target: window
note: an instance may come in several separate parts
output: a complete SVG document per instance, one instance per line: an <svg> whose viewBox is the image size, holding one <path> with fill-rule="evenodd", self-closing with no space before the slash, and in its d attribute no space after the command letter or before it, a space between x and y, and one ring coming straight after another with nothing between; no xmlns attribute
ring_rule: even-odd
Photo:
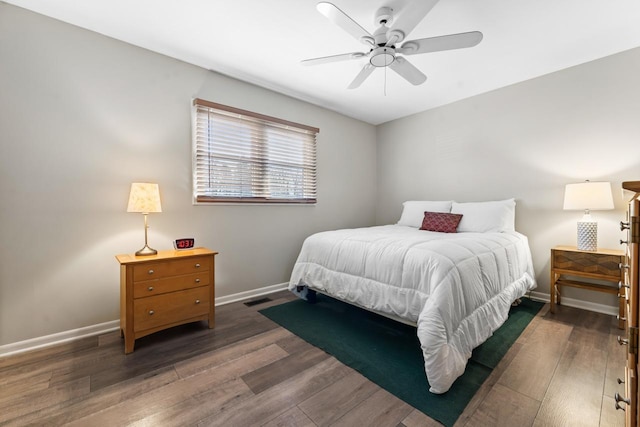
<svg viewBox="0 0 640 427"><path fill-rule="evenodd" d="M194 99L193 183L194 199L197 203L218 202L277 203L316 203L316 135L319 129L199 99Z"/></svg>

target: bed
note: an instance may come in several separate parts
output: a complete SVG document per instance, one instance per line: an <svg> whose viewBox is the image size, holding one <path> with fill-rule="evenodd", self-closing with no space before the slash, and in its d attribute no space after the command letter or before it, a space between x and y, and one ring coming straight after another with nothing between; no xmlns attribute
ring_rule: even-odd
<svg viewBox="0 0 640 427"><path fill-rule="evenodd" d="M527 237L514 230L515 200L470 203L417 201L405 202L398 224L322 232L309 236L304 242L292 272L288 288L303 298L317 291L344 301L416 326L424 358L425 371L432 393L445 393L463 372L473 349L485 341L506 320L510 306L536 286Z"/></svg>

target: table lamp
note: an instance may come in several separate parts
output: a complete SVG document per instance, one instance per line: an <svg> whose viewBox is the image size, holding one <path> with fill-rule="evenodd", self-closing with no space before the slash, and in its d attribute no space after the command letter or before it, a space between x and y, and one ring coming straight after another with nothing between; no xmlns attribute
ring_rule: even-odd
<svg viewBox="0 0 640 427"><path fill-rule="evenodd" d="M147 217L149 213L153 213L162 212L158 184L152 183L132 183L130 193L127 212L143 213L144 219L144 229L145 243L144 247L135 253L136 256L156 255L158 251L149 247L147 238L148 226Z"/></svg>
<svg viewBox="0 0 640 427"><path fill-rule="evenodd" d="M584 216L577 224L577 249L587 251L597 251L597 222L590 215L590 210L610 210L614 208L611 186L610 182L592 182L588 181L580 183L567 184L565 188L564 201L564 210L584 210Z"/></svg>

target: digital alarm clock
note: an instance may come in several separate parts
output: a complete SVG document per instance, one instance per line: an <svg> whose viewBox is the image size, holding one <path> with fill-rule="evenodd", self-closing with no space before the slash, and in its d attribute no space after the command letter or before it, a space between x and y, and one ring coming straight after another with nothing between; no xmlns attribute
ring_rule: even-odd
<svg viewBox="0 0 640 427"><path fill-rule="evenodd" d="M176 239L173 243L176 250L182 250L193 249L195 241L195 239L193 238L181 238L180 239Z"/></svg>

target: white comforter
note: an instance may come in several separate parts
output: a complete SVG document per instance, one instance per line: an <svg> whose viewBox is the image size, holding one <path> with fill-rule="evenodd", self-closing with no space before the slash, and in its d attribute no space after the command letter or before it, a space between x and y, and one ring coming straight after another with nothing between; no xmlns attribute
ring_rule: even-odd
<svg viewBox="0 0 640 427"><path fill-rule="evenodd" d="M323 232L307 237L292 272L289 289L293 290L298 285L304 285L351 303L417 323L417 331L424 357L426 374L433 393L445 393L463 372L473 349L485 341L506 320L511 303L536 286L527 237L516 232L494 233L435 233L397 225L373 227Z"/></svg>

